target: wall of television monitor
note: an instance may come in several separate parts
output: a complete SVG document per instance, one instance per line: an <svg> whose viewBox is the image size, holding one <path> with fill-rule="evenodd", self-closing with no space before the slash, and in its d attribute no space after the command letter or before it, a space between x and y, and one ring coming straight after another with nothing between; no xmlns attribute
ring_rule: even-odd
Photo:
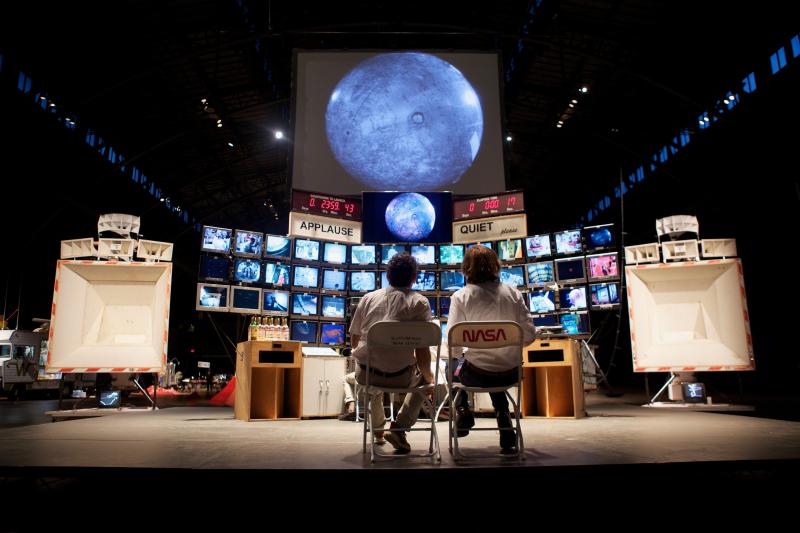
<svg viewBox="0 0 800 533"><path fill-rule="evenodd" d="M466 249L474 245L442 243L375 243L349 244L265 234L253 231L205 226L203 230L196 300L196 310L289 317L290 338L316 344L340 346L346 343L345 322L358 299L368 292L387 285L386 266L393 255L406 250L417 259L420 268L413 288L428 298L433 316L442 319L444 335L451 294L466 284L460 268ZM547 331L579 336L590 335L589 311L613 308L620 303L620 258L613 225L608 224L514 239L479 243L495 250L502 261L500 280L517 288L525 294L535 324Z"/></svg>

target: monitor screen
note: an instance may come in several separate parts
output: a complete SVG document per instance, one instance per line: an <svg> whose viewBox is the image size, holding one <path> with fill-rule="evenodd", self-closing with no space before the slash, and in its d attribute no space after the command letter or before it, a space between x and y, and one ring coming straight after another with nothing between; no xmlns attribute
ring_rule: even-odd
<svg viewBox="0 0 800 533"><path fill-rule="evenodd" d="M338 291L347 291L346 280L346 271L342 270L336 270L324 269L323 272L322 288L327 290Z"/></svg>
<svg viewBox="0 0 800 533"><path fill-rule="evenodd" d="M432 316L437 316L438 306L437 302L437 298L433 297L426 297L428 301Z"/></svg>
<svg viewBox="0 0 800 533"><path fill-rule="evenodd" d="M291 313L296 315L315 316L318 314L318 301L319 295L314 293L291 293L291 298L292 306Z"/></svg>
<svg viewBox="0 0 800 533"><path fill-rule="evenodd" d="M587 261L590 280L610 279L619 277L619 273L617 261L617 253L609 253L605 254L591 255L586 257Z"/></svg>
<svg viewBox="0 0 800 533"><path fill-rule="evenodd" d="M510 239L512 240L497 241L498 249L497 255L501 261L512 261L520 259L523 259L522 239Z"/></svg>
<svg viewBox="0 0 800 533"><path fill-rule="evenodd" d="M550 235L548 233L525 238L526 254L527 258L537 258L549 256L551 255Z"/></svg>
<svg viewBox="0 0 800 533"><path fill-rule="evenodd" d="M521 287L525 286L525 282L524 269L523 265L517 265L519 266L504 267L500 269L499 275L500 281L513 287Z"/></svg>
<svg viewBox="0 0 800 533"><path fill-rule="evenodd" d="M462 264L465 252L464 245L458 244L442 244L439 248L440 263L444 265L451 265Z"/></svg>
<svg viewBox="0 0 800 533"><path fill-rule="evenodd" d="M315 240L296 238L295 241L294 257L296 260L313 261L319 261L320 255L320 242Z"/></svg>
<svg viewBox="0 0 800 533"><path fill-rule="evenodd" d="M289 308L289 297L290 293L288 291L266 290L263 291L262 308L264 314L276 315L283 314L288 314Z"/></svg>
<svg viewBox="0 0 800 533"><path fill-rule="evenodd" d="M416 280L410 289L417 291L436 291L436 271L431 271L419 270L417 274Z"/></svg>
<svg viewBox="0 0 800 533"><path fill-rule="evenodd" d="M249 314L260 314L261 310L261 289L244 287L234 287L231 288L231 296L230 311L235 312Z"/></svg>
<svg viewBox="0 0 800 533"><path fill-rule="evenodd" d="M386 244L381 245L381 263L386 265L394 255L407 251L406 245Z"/></svg>
<svg viewBox="0 0 800 533"><path fill-rule="evenodd" d="M230 278L230 262L228 257L205 255L201 256L199 271L199 278L205 280L227 282Z"/></svg>
<svg viewBox="0 0 800 533"><path fill-rule="evenodd" d="M442 334L442 341L445 342L447 341L447 324L449 324L445 321L440 322L440 326Z"/></svg>
<svg viewBox="0 0 800 533"><path fill-rule="evenodd" d="M443 297L439 297L439 302L438 316L443 317L449 317L450 301L450 297L441 296Z"/></svg>
<svg viewBox="0 0 800 533"><path fill-rule="evenodd" d="M689 403L706 403L706 390L703 383L694 382L692 383L682 382L681 385L684 402Z"/></svg>
<svg viewBox="0 0 800 533"><path fill-rule="evenodd" d="M452 242L452 194L443 192L364 192L362 196L363 200L363 228L364 240L368 242L409 242L413 243L426 242Z"/></svg>
<svg viewBox="0 0 800 533"><path fill-rule="evenodd" d="M321 310L322 316L329 318L345 318L345 297L341 296L326 295L322 295L321 299L322 311Z"/></svg>
<svg viewBox="0 0 800 533"><path fill-rule="evenodd" d="M264 276L264 283L276 287L284 287L289 285L290 275L289 265L287 264L277 263L268 261L264 261L263 264L265 273Z"/></svg>
<svg viewBox="0 0 800 533"><path fill-rule="evenodd" d="M470 249L477 245L480 245L490 249L494 249L493 243L490 241L488 242L484 242L469 244L467 245L467 249Z"/></svg>
<svg viewBox="0 0 800 533"><path fill-rule="evenodd" d="M549 290L536 290L529 293L530 311L533 313L546 313L555 311L555 291Z"/></svg>
<svg viewBox="0 0 800 533"><path fill-rule="evenodd" d="M234 280L238 282L251 283L259 283L261 276L261 262L257 260L237 258L234 262Z"/></svg>
<svg viewBox="0 0 800 533"><path fill-rule="evenodd" d="M431 265L435 264L435 245L411 245L411 254L416 260L419 265Z"/></svg>
<svg viewBox="0 0 800 533"><path fill-rule="evenodd" d="M325 242L323 250L323 261L327 263L340 264L346 263L347 255L347 245L338 243Z"/></svg>
<svg viewBox="0 0 800 533"><path fill-rule="evenodd" d="M206 252L221 253L225 254L230 253L233 230L231 229L208 226L203 226L202 233L202 237L201 250Z"/></svg>
<svg viewBox="0 0 800 533"><path fill-rule="evenodd" d="M489 194L505 189L499 80L501 69L498 54L492 52L410 51L301 51L296 54L293 86L294 96L291 174L293 188L314 191L326 191L335 183L337 194L357 194L365 190L451 190L461 194Z"/></svg>
<svg viewBox="0 0 800 533"><path fill-rule="evenodd" d="M341 323L321 323L319 343L326 345L345 345L345 324Z"/></svg>
<svg viewBox="0 0 800 533"><path fill-rule="evenodd" d="M303 341L309 343L316 343L317 335L318 322L314 322L297 320L290 321L290 340L299 341Z"/></svg>
<svg viewBox="0 0 800 533"><path fill-rule="evenodd" d="M561 310L582 310L587 308L586 287L582 286L576 287L570 287L562 288L559 292L559 302Z"/></svg>
<svg viewBox="0 0 800 533"><path fill-rule="evenodd" d="M455 291L461 288L465 285L465 280L464 275L461 271L453 270L442 270L440 273L440 290L445 291Z"/></svg>
<svg viewBox="0 0 800 533"><path fill-rule="evenodd" d="M555 281L553 262L547 261L548 262L535 263L527 265L528 284L532 286L541 286L554 283Z"/></svg>
<svg viewBox="0 0 800 533"><path fill-rule="evenodd" d="M197 291L196 310L205 311L219 311L228 312L228 304L229 286L225 285L219 285L199 283L197 286Z"/></svg>
<svg viewBox="0 0 800 533"><path fill-rule="evenodd" d="M555 267L558 283L569 283L582 282L586 280L583 257L578 257L576 258L555 260Z"/></svg>
<svg viewBox="0 0 800 533"><path fill-rule="evenodd" d="M360 245L351 245L351 265L372 265L376 264L376 259L377 255L376 248L378 247L374 244L364 244Z"/></svg>
<svg viewBox="0 0 800 533"><path fill-rule="evenodd" d="M568 230L554 233L556 248L556 252L559 254L566 254L579 253L582 251L581 230Z"/></svg>
<svg viewBox="0 0 800 533"><path fill-rule="evenodd" d="M319 283L319 269L315 267L300 265L293 265L292 287L318 287Z"/></svg>
<svg viewBox="0 0 800 533"><path fill-rule="evenodd" d="M375 290L376 286L376 276L377 272L373 271L352 271L350 274L350 290L356 292L366 292Z"/></svg>
<svg viewBox="0 0 800 533"><path fill-rule="evenodd" d="M235 232L235 241L233 253L239 256L260 258L262 254L262 249L264 237L264 233L241 230L237 229Z"/></svg>
<svg viewBox="0 0 800 533"><path fill-rule="evenodd" d="M583 232L586 249L590 251L613 248L615 244L614 231L613 224L607 224L605 225L584 227Z"/></svg>
<svg viewBox="0 0 800 533"><path fill-rule="evenodd" d="M100 391L99 400L99 408L119 408L121 404L122 390L113 390L111 391Z"/></svg>
<svg viewBox="0 0 800 533"><path fill-rule="evenodd" d="M266 243L264 253L264 257L267 257L283 259L289 259L291 256L291 244L292 246L291 238L282 236L266 235Z"/></svg>
<svg viewBox="0 0 800 533"><path fill-rule="evenodd" d="M577 313L565 313L558 316L563 329L563 333L570 335L587 335L590 333L589 322L589 317L587 312L581 312Z"/></svg>
<svg viewBox="0 0 800 533"><path fill-rule="evenodd" d="M590 299L592 307L600 307L613 306L620 303L619 296L619 283L604 283L600 284L594 284L590 285Z"/></svg>
<svg viewBox="0 0 800 533"><path fill-rule="evenodd" d="M554 314L542 314L540 315L535 315L533 318L533 323L537 328L544 327L552 328L553 327L560 326L560 323L558 319L558 315Z"/></svg>

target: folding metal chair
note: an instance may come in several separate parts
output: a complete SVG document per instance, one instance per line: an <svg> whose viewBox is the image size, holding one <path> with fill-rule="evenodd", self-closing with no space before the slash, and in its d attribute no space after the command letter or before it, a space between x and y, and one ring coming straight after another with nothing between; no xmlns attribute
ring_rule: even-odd
<svg viewBox="0 0 800 533"><path fill-rule="evenodd" d="M522 357L523 337L522 328L514 321L468 321L450 325L448 333L448 348L469 348L490 349L514 346L519 348L518 373L517 381L504 386L488 387L473 387L453 382L453 375L456 364L451 360L448 366L448 377L450 414L448 423L449 435L449 449L455 459L463 459L475 457L462 454L459 449L457 430L455 423L456 406L455 402L457 394L476 393L490 393L503 392L510 401L514 410L516 426L502 431L514 431L517 443L517 453L502 455L506 457L515 456L524 461L524 446L521 425L520 400L522 376ZM498 431L497 427L472 427L469 431ZM516 401L508 390L516 386L517 390Z"/></svg>
<svg viewBox="0 0 800 533"><path fill-rule="evenodd" d="M438 380L438 372L434 375L434 384L425 384L416 387L400 388L379 386L371 384L371 355L367 357L365 379L366 408L364 414L363 446L362 453L366 453L366 441L368 433L371 439L370 459L373 463L376 457L432 457L441 462L441 456L434 416L430 421L430 427L394 428L382 428L383 431L397 432L430 431L429 451L425 454L383 454L376 451L374 430L372 423L372 398L374 393L407 394L417 394L421 396L426 407L435 412L434 407L427 393L436 387ZM424 321L381 321L371 326L367 333L367 343L371 354L378 352L382 349L410 349L437 347L436 363L438 367L441 354L441 330L435 323Z"/></svg>

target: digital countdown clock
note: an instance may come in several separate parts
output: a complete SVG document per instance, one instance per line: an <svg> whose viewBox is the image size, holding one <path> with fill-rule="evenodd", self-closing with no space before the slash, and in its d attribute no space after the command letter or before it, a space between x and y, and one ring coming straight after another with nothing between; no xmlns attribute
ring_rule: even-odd
<svg viewBox="0 0 800 533"><path fill-rule="evenodd" d="M361 220L361 205L360 200L348 199L330 196L306 191L296 190L292 189L292 211L321 214L322 215L354 220Z"/></svg>
<svg viewBox="0 0 800 533"><path fill-rule="evenodd" d="M525 211L524 202L524 195L522 191L515 191L502 194L465 200L455 200L453 204L453 217L455 221L473 218L478 218L512 213Z"/></svg>

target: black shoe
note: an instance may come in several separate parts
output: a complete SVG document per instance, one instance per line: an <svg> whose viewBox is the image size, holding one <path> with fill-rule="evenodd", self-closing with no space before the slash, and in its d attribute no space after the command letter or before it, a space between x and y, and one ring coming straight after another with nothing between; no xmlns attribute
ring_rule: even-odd
<svg viewBox="0 0 800 533"><path fill-rule="evenodd" d="M517 444L517 440L516 433L513 428L512 420L508 411L502 411L497 413L497 418L498 428L500 431L500 446L503 453L512 453L516 452Z"/></svg>
<svg viewBox="0 0 800 533"><path fill-rule="evenodd" d="M474 416L468 408L462 407L457 407L455 423L457 430L457 437L464 437L468 435L470 428L474 427L475 423Z"/></svg>
<svg viewBox="0 0 800 533"><path fill-rule="evenodd" d="M356 413L354 412L347 412L349 413L345 413L338 416L338 419L342 421L355 421L356 419Z"/></svg>

